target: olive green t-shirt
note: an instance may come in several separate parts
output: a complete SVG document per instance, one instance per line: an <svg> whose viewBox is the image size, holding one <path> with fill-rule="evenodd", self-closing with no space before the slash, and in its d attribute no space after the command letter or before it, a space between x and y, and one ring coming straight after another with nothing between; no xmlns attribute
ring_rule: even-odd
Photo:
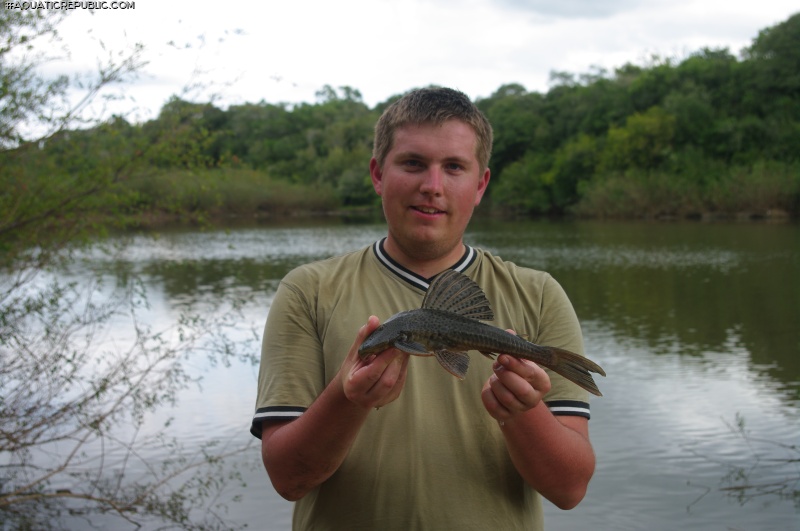
<svg viewBox="0 0 800 531"><path fill-rule="evenodd" d="M462 382L441 368L433 357L413 357L409 363L407 379L399 399L370 414L341 467L325 482L296 503L293 524L295 530L539 530L543 529L541 496L525 483L510 460L500 428L481 403L481 389L492 372L492 361L473 351L469 371ZM374 313L382 322L397 312L420 307L428 282L394 262L383 250L383 240L372 246L346 255L305 265L290 272L281 282L269 312L263 340L256 409L251 432L260 438L262 422L300 417L336 374L361 327ZM530 341L583 353L582 333L572 305L560 285L546 273L516 266L479 249L469 247L454 268L476 281L485 291L495 313L494 327L513 330ZM573 383L548 370L553 387L544 400L554 414L589 416L588 394Z"/></svg>

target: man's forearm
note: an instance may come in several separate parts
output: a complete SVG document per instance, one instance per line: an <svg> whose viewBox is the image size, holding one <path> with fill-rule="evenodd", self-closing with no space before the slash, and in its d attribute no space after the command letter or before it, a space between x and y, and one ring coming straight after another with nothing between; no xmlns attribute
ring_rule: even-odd
<svg viewBox="0 0 800 531"><path fill-rule="evenodd" d="M326 388L312 405L298 418L288 422L265 424L262 433L262 459L275 489L282 497L293 501L299 499L326 480L339 468L370 410L347 400L338 376Z"/></svg>
<svg viewBox="0 0 800 531"><path fill-rule="evenodd" d="M563 509L570 509L577 505L583 498L595 468L595 455L588 437L588 421L581 417L554 417L545 404L541 401L535 408L512 420L505 422L501 426L512 461L524 480L532 487L557 506Z"/></svg>
<svg viewBox="0 0 800 531"><path fill-rule="evenodd" d="M358 354L358 348L367 336L380 324L377 317L371 316L367 323L359 330L356 339L338 373L303 414L295 420L283 423L266 424L262 431L262 459L275 489L286 499L297 500L329 478L341 465L372 408L382 406L396 399L402 391L407 372L408 355L393 348L362 360Z"/></svg>

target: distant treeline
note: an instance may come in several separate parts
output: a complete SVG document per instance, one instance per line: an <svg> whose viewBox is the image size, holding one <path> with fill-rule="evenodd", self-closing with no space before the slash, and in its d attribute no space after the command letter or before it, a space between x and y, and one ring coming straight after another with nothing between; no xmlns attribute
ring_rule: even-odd
<svg viewBox="0 0 800 531"><path fill-rule="evenodd" d="M763 30L738 57L726 49L703 49L681 60L654 57L648 65L625 64L612 72L597 69L587 74L553 73L547 93L530 92L518 84L505 84L489 97L475 102L488 116L495 130L489 205L495 210L526 215L574 215L620 217L798 214L800 210L800 18L798 14L775 26ZM357 89L324 87L315 104L250 103L221 109L210 103L192 103L174 97L154 120L134 125L119 117L93 129L65 132L41 145L2 152L4 170L16 167L13 193L27 193L33 188L49 194L99 173L116 172L116 195L125 197L124 210L140 213L266 214L294 209L331 210L376 204L368 173L374 123L384 108L398 96L369 109Z"/></svg>

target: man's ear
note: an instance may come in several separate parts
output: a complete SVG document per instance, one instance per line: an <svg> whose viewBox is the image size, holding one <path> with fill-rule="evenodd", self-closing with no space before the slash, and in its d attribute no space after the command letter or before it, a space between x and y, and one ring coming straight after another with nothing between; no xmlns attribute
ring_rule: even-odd
<svg viewBox="0 0 800 531"><path fill-rule="evenodd" d="M484 172L479 181L477 190L475 206L479 205L483 196L485 193L489 183L491 175L489 168L486 168L485 172Z"/></svg>
<svg viewBox="0 0 800 531"><path fill-rule="evenodd" d="M375 192L381 197L382 191L382 170L377 160L373 157L370 161L370 172L371 178Z"/></svg>

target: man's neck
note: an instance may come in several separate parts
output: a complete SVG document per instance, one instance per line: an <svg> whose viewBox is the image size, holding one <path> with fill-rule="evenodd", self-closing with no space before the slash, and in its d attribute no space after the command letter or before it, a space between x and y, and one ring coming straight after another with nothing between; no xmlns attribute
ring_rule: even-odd
<svg viewBox="0 0 800 531"><path fill-rule="evenodd" d="M450 249L432 249L427 252L405 252L389 235L384 244L384 251L396 262L416 274L424 278L429 279L456 264L464 255L466 248L463 241L459 241L455 246Z"/></svg>

